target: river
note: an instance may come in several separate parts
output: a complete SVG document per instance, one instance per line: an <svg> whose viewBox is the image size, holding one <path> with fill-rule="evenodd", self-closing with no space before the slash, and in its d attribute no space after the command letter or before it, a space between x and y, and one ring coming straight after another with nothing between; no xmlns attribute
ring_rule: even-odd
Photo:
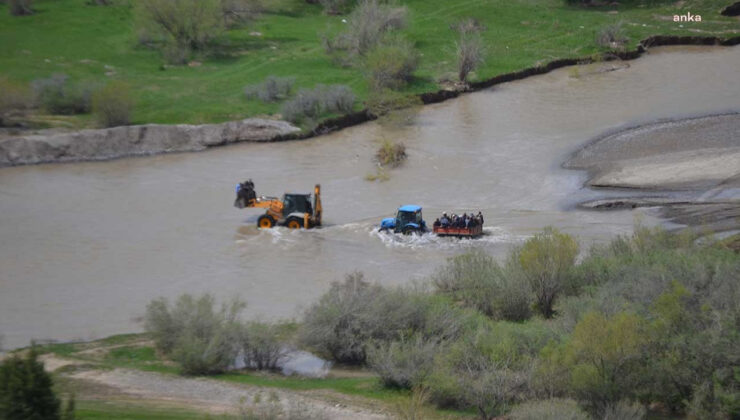
<svg viewBox="0 0 740 420"><path fill-rule="evenodd" d="M498 256L549 224L577 236L582 248L631 232L637 219L646 224L660 223L653 209L598 212L575 209L577 203L606 194L584 188L585 172L560 168L569 155L600 133L660 119L740 111L740 48L659 48L617 71L593 72L601 65L567 68L415 110L406 123L372 122L306 141L263 144L241 144L195 153L163 155L103 162L28 166L0 169L0 330L6 349L26 345L32 339L86 339L141 330L140 318L149 299L212 291L219 299L239 295L248 302L247 315L267 319L295 317L334 282L353 270L362 270L369 280L389 285L425 279L448 257L478 246ZM322 185L325 227L310 231L258 230L254 224L261 210L232 208L235 183L253 178L258 194L281 195L284 191L309 193L316 182ZM377 233L375 227L381 218L393 215L399 204L420 204L429 223L443 211L483 211L487 235L475 241L421 237L401 237ZM374 171L373 154L383 138L403 140L410 158L384 182L368 182L364 176Z"/></svg>

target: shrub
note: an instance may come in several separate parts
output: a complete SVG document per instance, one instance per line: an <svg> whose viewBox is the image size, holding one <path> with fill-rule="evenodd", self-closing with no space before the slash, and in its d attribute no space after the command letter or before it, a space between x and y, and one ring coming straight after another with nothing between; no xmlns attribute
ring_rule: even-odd
<svg viewBox="0 0 740 420"><path fill-rule="evenodd" d="M322 105L324 110L328 112L350 113L353 109L356 98L351 89L345 85L329 85L323 93Z"/></svg>
<svg viewBox="0 0 740 420"><path fill-rule="evenodd" d="M7 0L8 5L10 14L14 16L20 16L29 15L33 14L32 4L32 0Z"/></svg>
<svg viewBox="0 0 740 420"><path fill-rule="evenodd" d="M0 365L0 418L10 420L41 419L60 419L60 402L54 394L52 388L52 377L44 371L43 363L38 361L35 347L32 347L24 359L14 355L2 361Z"/></svg>
<svg viewBox="0 0 740 420"><path fill-rule="evenodd" d="M500 267L493 258L479 250L451 258L432 278L438 292L447 295L496 319L505 319L515 321L527 319L531 316L530 305L531 301L530 294L515 265L511 262L504 268Z"/></svg>
<svg viewBox="0 0 740 420"><path fill-rule="evenodd" d="M357 272L347 275L343 283L333 283L329 291L322 296L319 301L310 307L305 314L303 328L301 332L300 341L305 345L337 361L349 363L362 363L366 360L365 342L374 334L373 325L369 325L372 320L367 320L364 315L372 312L373 306L383 289L377 285L372 285L365 281L362 273Z"/></svg>
<svg viewBox="0 0 740 420"><path fill-rule="evenodd" d="M48 112L53 114L68 115L90 112L92 88L71 84L68 76L64 74L55 74L49 78L35 80L32 85L37 103Z"/></svg>
<svg viewBox="0 0 740 420"><path fill-rule="evenodd" d="M305 122L313 123L321 114L338 112L343 113L351 112L356 98L349 87L342 85L333 85L329 86L319 85L311 90L305 89L301 89L294 98L286 102L282 108L282 113L284 119L295 123Z"/></svg>
<svg viewBox="0 0 740 420"><path fill-rule="evenodd" d="M133 105L133 100L130 94L130 87L123 83L117 82L113 82L98 90L92 95L92 110L99 124L103 127L111 127L129 124Z"/></svg>
<svg viewBox="0 0 740 420"><path fill-rule="evenodd" d="M215 301L213 297L207 294L197 298L187 294L180 296L172 308L163 297L150 302L146 309L145 321L146 331L151 333L159 350L180 364L184 374L207 374L223 372L234 363L238 350L238 330L236 322L238 315L244 307L244 303L236 300L227 305L223 305L219 311L214 310Z"/></svg>
<svg viewBox="0 0 740 420"><path fill-rule="evenodd" d="M350 14L347 19L347 29L332 39L324 39L324 45L329 53L336 51L345 51L352 56L363 55L380 44L386 35L391 31L403 28L406 24L407 12L406 7L396 7L382 3L378 0L361 0L358 5Z"/></svg>
<svg viewBox="0 0 740 420"><path fill-rule="evenodd" d="M135 3L139 26L157 32L163 36L165 41L162 49L169 52L165 57L170 63L181 64L185 61L191 50L201 50L205 48L208 42L221 33L224 29L223 10L221 0L150 0Z"/></svg>
<svg viewBox="0 0 740 420"><path fill-rule="evenodd" d="M646 410L643 406L627 401L620 401L608 407L603 416L603 420L642 420L646 418Z"/></svg>
<svg viewBox="0 0 740 420"><path fill-rule="evenodd" d="M578 245L574 238L553 228L546 228L544 232L536 235L525 242L517 255L523 274L536 298L537 308L545 318L550 318L554 315L553 306L555 299L561 291L574 265L578 250Z"/></svg>
<svg viewBox="0 0 740 420"><path fill-rule="evenodd" d="M295 82L295 78L289 77L281 77L269 76L261 83L245 87L244 91L246 96L251 99L257 98L265 102L274 102L278 100L284 99L289 96Z"/></svg>
<svg viewBox="0 0 740 420"><path fill-rule="evenodd" d="M509 416L510 420L588 420L591 418L586 412L581 409L575 401L567 399L555 399L535 401L529 401L522 404L513 409Z"/></svg>
<svg viewBox="0 0 740 420"><path fill-rule="evenodd" d="M491 419L505 412L511 404L519 400L526 381L526 376L522 373L511 369L506 361L495 361L467 343L458 343L448 353L443 353L439 359L438 366L428 382L432 395L432 399L441 405L450 405L462 408L474 408L481 419Z"/></svg>
<svg viewBox="0 0 740 420"><path fill-rule="evenodd" d="M369 346L367 355L370 368L378 374L385 386L410 389L421 386L431 372L434 364L434 358L441 345L436 339L426 339L419 335L407 339L385 343L379 343L374 346Z"/></svg>
<svg viewBox="0 0 740 420"><path fill-rule="evenodd" d="M431 416L425 406L429 397L428 390L423 387L415 387L412 391L410 398L408 400L396 403L395 408L394 418L401 420L425 420Z"/></svg>
<svg viewBox="0 0 740 420"><path fill-rule="evenodd" d="M397 39L390 43L380 45L368 53L365 62L365 66L370 83L374 90L379 91L388 88L393 89L401 87L410 80L418 65L419 59L418 53L411 42L401 39Z"/></svg>
<svg viewBox="0 0 740 420"><path fill-rule="evenodd" d="M340 14L345 12L351 5L356 2L353 0L317 0L323 6L324 10L327 14Z"/></svg>
<svg viewBox="0 0 740 420"><path fill-rule="evenodd" d="M225 27L231 27L241 25L257 19L262 8L261 1L257 0L221 0L221 11Z"/></svg>
<svg viewBox="0 0 740 420"><path fill-rule="evenodd" d="M11 125L14 115L23 111L31 105L30 93L26 87L12 82L6 78L0 77L0 92L3 92L0 96L0 126Z"/></svg>
<svg viewBox="0 0 740 420"><path fill-rule="evenodd" d="M452 340L477 327L478 319L472 314L450 306L448 302L434 296L398 288L392 289L385 289L378 285L372 285L364 280L362 273L354 273L347 276L343 283L333 283L330 289L319 300L306 311L299 337L301 343L324 356L340 362L359 364L366 362L368 343L372 342L376 346L384 342L394 341L417 334L425 339Z"/></svg>
<svg viewBox="0 0 740 420"><path fill-rule="evenodd" d="M407 158L405 146L401 143L395 142L385 139L382 142L380 147L376 153L376 161L382 166L388 166L395 167L400 165Z"/></svg>
<svg viewBox="0 0 740 420"><path fill-rule="evenodd" d="M475 70L484 60L485 50L482 37L479 35L482 28L474 19L466 19L457 23L453 28L458 34L458 38L455 44L457 59L457 69L458 77L461 82L466 82L469 73Z"/></svg>
<svg viewBox="0 0 740 420"><path fill-rule="evenodd" d="M279 338L280 331L277 325L259 322L250 322L243 327L240 340L245 364L248 367L260 370L268 369L275 370L286 355L287 351L286 347Z"/></svg>
<svg viewBox="0 0 740 420"><path fill-rule="evenodd" d="M605 26L597 32L595 40L597 45L603 48L612 49L618 49L623 47L628 40L625 33L622 22Z"/></svg>

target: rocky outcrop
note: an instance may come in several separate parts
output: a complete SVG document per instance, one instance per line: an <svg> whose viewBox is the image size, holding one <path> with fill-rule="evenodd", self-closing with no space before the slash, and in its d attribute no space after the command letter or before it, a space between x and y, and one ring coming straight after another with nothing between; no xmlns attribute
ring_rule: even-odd
<svg viewBox="0 0 740 420"><path fill-rule="evenodd" d="M298 128L284 121L261 119L246 119L219 124L199 125L158 125L154 124L118 127L106 129L92 129L66 133L18 136L0 140L0 166L53 162L92 160L102 160L129 156L173 152L196 151L215 146L244 141L264 142L278 140L299 132Z"/></svg>

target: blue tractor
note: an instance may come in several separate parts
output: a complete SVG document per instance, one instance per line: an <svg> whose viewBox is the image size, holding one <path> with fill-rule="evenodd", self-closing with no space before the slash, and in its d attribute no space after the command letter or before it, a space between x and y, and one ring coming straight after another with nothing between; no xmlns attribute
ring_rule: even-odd
<svg viewBox="0 0 740 420"><path fill-rule="evenodd" d="M426 224L422 217L422 210L421 206L415 205L404 205L399 208L395 218L386 218L381 221L380 230L383 231L387 230L408 235L414 233L424 233L427 229Z"/></svg>

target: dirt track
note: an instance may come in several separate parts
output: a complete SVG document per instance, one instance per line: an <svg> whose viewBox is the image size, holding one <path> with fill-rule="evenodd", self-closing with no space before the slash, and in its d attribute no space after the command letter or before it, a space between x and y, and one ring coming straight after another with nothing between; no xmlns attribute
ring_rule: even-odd
<svg viewBox="0 0 740 420"><path fill-rule="evenodd" d="M85 388L98 389L106 389L105 398L109 400L118 397L124 400L134 399L146 403L172 407L179 407L211 414L236 413L243 409L259 412L273 410L277 407L284 413L300 412L304 418L315 419L362 419L373 420L391 418L379 407L371 407L370 403L331 392L296 392L271 388L263 388L232 383L205 378L191 378L127 369L102 370L85 368L77 361L45 354L42 358L48 370L55 370L65 366L80 365L80 369L61 374L67 378L94 386Z"/></svg>

